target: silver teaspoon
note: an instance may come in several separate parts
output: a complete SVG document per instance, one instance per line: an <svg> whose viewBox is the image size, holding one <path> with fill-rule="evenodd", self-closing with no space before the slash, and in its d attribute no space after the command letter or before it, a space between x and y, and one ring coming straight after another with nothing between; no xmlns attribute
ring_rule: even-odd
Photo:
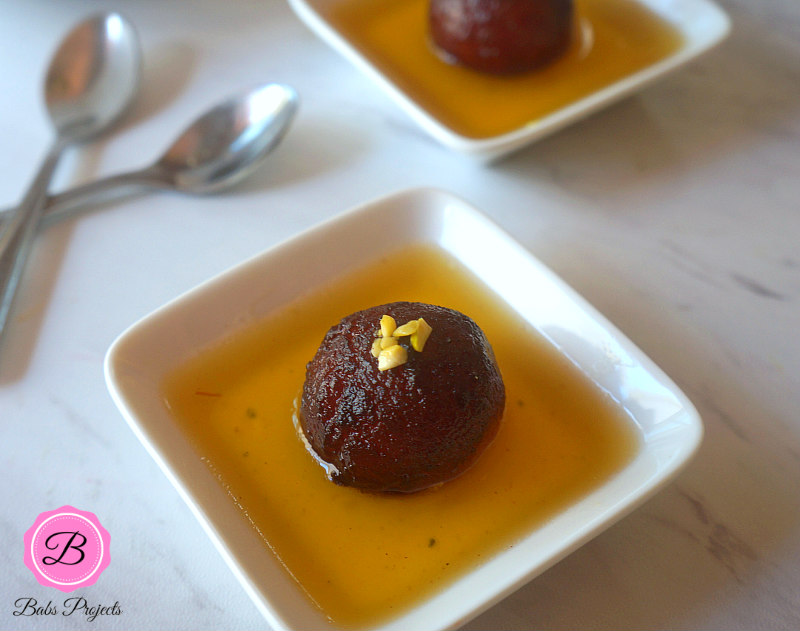
<svg viewBox="0 0 800 631"><path fill-rule="evenodd" d="M287 85L270 83L228 99L203 114L187 127L155 163L142 169L111 176L78 186L48 198L43 223L49 224L70 214L82 203L114 193L119 194L135 189L158 189L192 193L216 192L234 185L252 173L285 135L297 111L299 100L295 91ZM4 211L0 219L5 219L10 211Z"/></svg>
<svg viewBox="0 0 800 631"><path fill-rule="evenodd" d="M116 12L92 17L79 24L64 38L53 57L47 73L44 90L47 109L56 132L55 140L22 201L12 212L0 235L0 339L3 335L16 290L45 206L47 189L61 153L68 145L86 140L111 126L129 106L139 86L141 59L139 41L133 26Z"/></svg>

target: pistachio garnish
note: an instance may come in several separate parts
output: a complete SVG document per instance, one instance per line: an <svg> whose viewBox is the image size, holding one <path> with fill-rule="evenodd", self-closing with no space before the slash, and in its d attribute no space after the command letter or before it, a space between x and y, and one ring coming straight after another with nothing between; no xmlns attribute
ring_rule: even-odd
<svg viewBox="0 0 800 631"><path fill-rule="evenodd" d="M396 323L393 317L386 315L382 315L380 323L380 332L382 337L387 337L392 336L396 327Z"/></svg>
<svg viewBox="0 0 800 631"><path fill-rule="evenodd" d="M419 324L419 320L412 320L401 326L395 329L393 335L397 337L404 336L409 336L416 332L418 328Z"/></svg>
<svg viewBox="0 0 800 631"><path fill-rule="evenodd" d="M415 351L421 352L432 331L432 327L422 318L417 319L417 330L410 335L410 342Z"/></svg>
<svg viewBox="0 0 800 631"><path fill-rule="evenodd" d="M382 350L381 351L378 357L378 367L380 371L384 371L406 363L407 359L407 353L406 348L398 344L394 344L394 345Z"/></svg>
<svg viewBox="0 0 800 631"><path fill-rule="evenodd" d="M383 371L406 363L408 355L406 349L398 343L398 338L408 336L412 347L416 352L421 352L432 331L432 327L422 318L410 321L398 327L394 318L388 315L382 315L380 322L380 329L375 332L377 336L373 343L371 351L372 355L378 358L378 370Z"/></svg>

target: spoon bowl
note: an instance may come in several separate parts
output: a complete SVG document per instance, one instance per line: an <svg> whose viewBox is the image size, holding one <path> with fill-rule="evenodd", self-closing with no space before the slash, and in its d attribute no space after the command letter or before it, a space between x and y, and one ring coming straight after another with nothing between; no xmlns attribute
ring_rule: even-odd
<svg viewBox="0 0 800 631"><path fill-rule="evenodd" d="M61 137L74 141L86 139L111 126L129 107L139 87L141 71L141 54L138 36L133 26L117 12L95 16L77 25L62 41L55 53L45 78L45 102L52 122Z"/></svg>
<svg viewBox="0 0 800 631"><path fill-rule="evenodd" d="M200 116L178 137L153 167L169 178L172 187L186 192L209 193L227 188L249 176L285 135L298 107L297 93L286 85L271 83L229 99Z"/></svg>

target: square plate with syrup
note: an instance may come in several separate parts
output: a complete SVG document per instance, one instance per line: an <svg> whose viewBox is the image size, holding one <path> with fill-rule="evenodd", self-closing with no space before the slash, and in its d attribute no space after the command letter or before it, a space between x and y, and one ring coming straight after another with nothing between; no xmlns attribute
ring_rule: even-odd
<svg viewBox="0 0 800 631"><path fill-rule="evenodd" d="M539 70L509 77L487 75L443 61L432 48L427 32L427 0L288 0L295 12L313 31L377 83L431 136L452 150L491 160L542 138L641 89L707 51L723 39L731 29L728 16L710 0L575 0L576 17L572 46L562 58Z"/></svg>
<svg viewBox="0 0 800 631"><path fill-rule="evenodd" d="M416 189L389 196L344 213L207 281L131 326L111 345L106 358L106 379L111 395L132 429L180 493L261 612L274 629L358 628L374 631L458 628L618 521L674 478L698 448L704 430L695 408L671 380L607 320L505 232L464 200L440 190ZM402 496L377 496L333 484L305 450L293 426L293 406L304 379L304 368L328 327L349 312L394 299L440 302L474 316L493 345L507 389L506 413L497 437L473 467L462 476L433 490ZM619 426L602 429L606 416Z"/></svg>

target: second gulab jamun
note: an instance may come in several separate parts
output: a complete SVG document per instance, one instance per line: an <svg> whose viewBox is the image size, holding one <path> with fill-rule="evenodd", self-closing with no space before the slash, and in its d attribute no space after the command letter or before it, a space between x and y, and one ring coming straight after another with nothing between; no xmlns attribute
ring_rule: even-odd
<svg viewBox="0 0 800 631"><path fill-rule="evenodd" d="M298 415L300 428L309 446L328 469L330 478L336 483L374 492L414 492L451 480L468 469L496 435L504 407L506 390L490 344L483 332L471 318L452 309L420 302L396 302L369 308L347 316L329 330L307 368Z"/></svg>
<svg viewBox="0 0 800 631"><path fill-rule="evenodd" d="M562 55L569 46L573 29L573 0L429 0L429 29L432 42L438 53L445 59L485 73L506 75L530 71L553 61Z"/></svg>

